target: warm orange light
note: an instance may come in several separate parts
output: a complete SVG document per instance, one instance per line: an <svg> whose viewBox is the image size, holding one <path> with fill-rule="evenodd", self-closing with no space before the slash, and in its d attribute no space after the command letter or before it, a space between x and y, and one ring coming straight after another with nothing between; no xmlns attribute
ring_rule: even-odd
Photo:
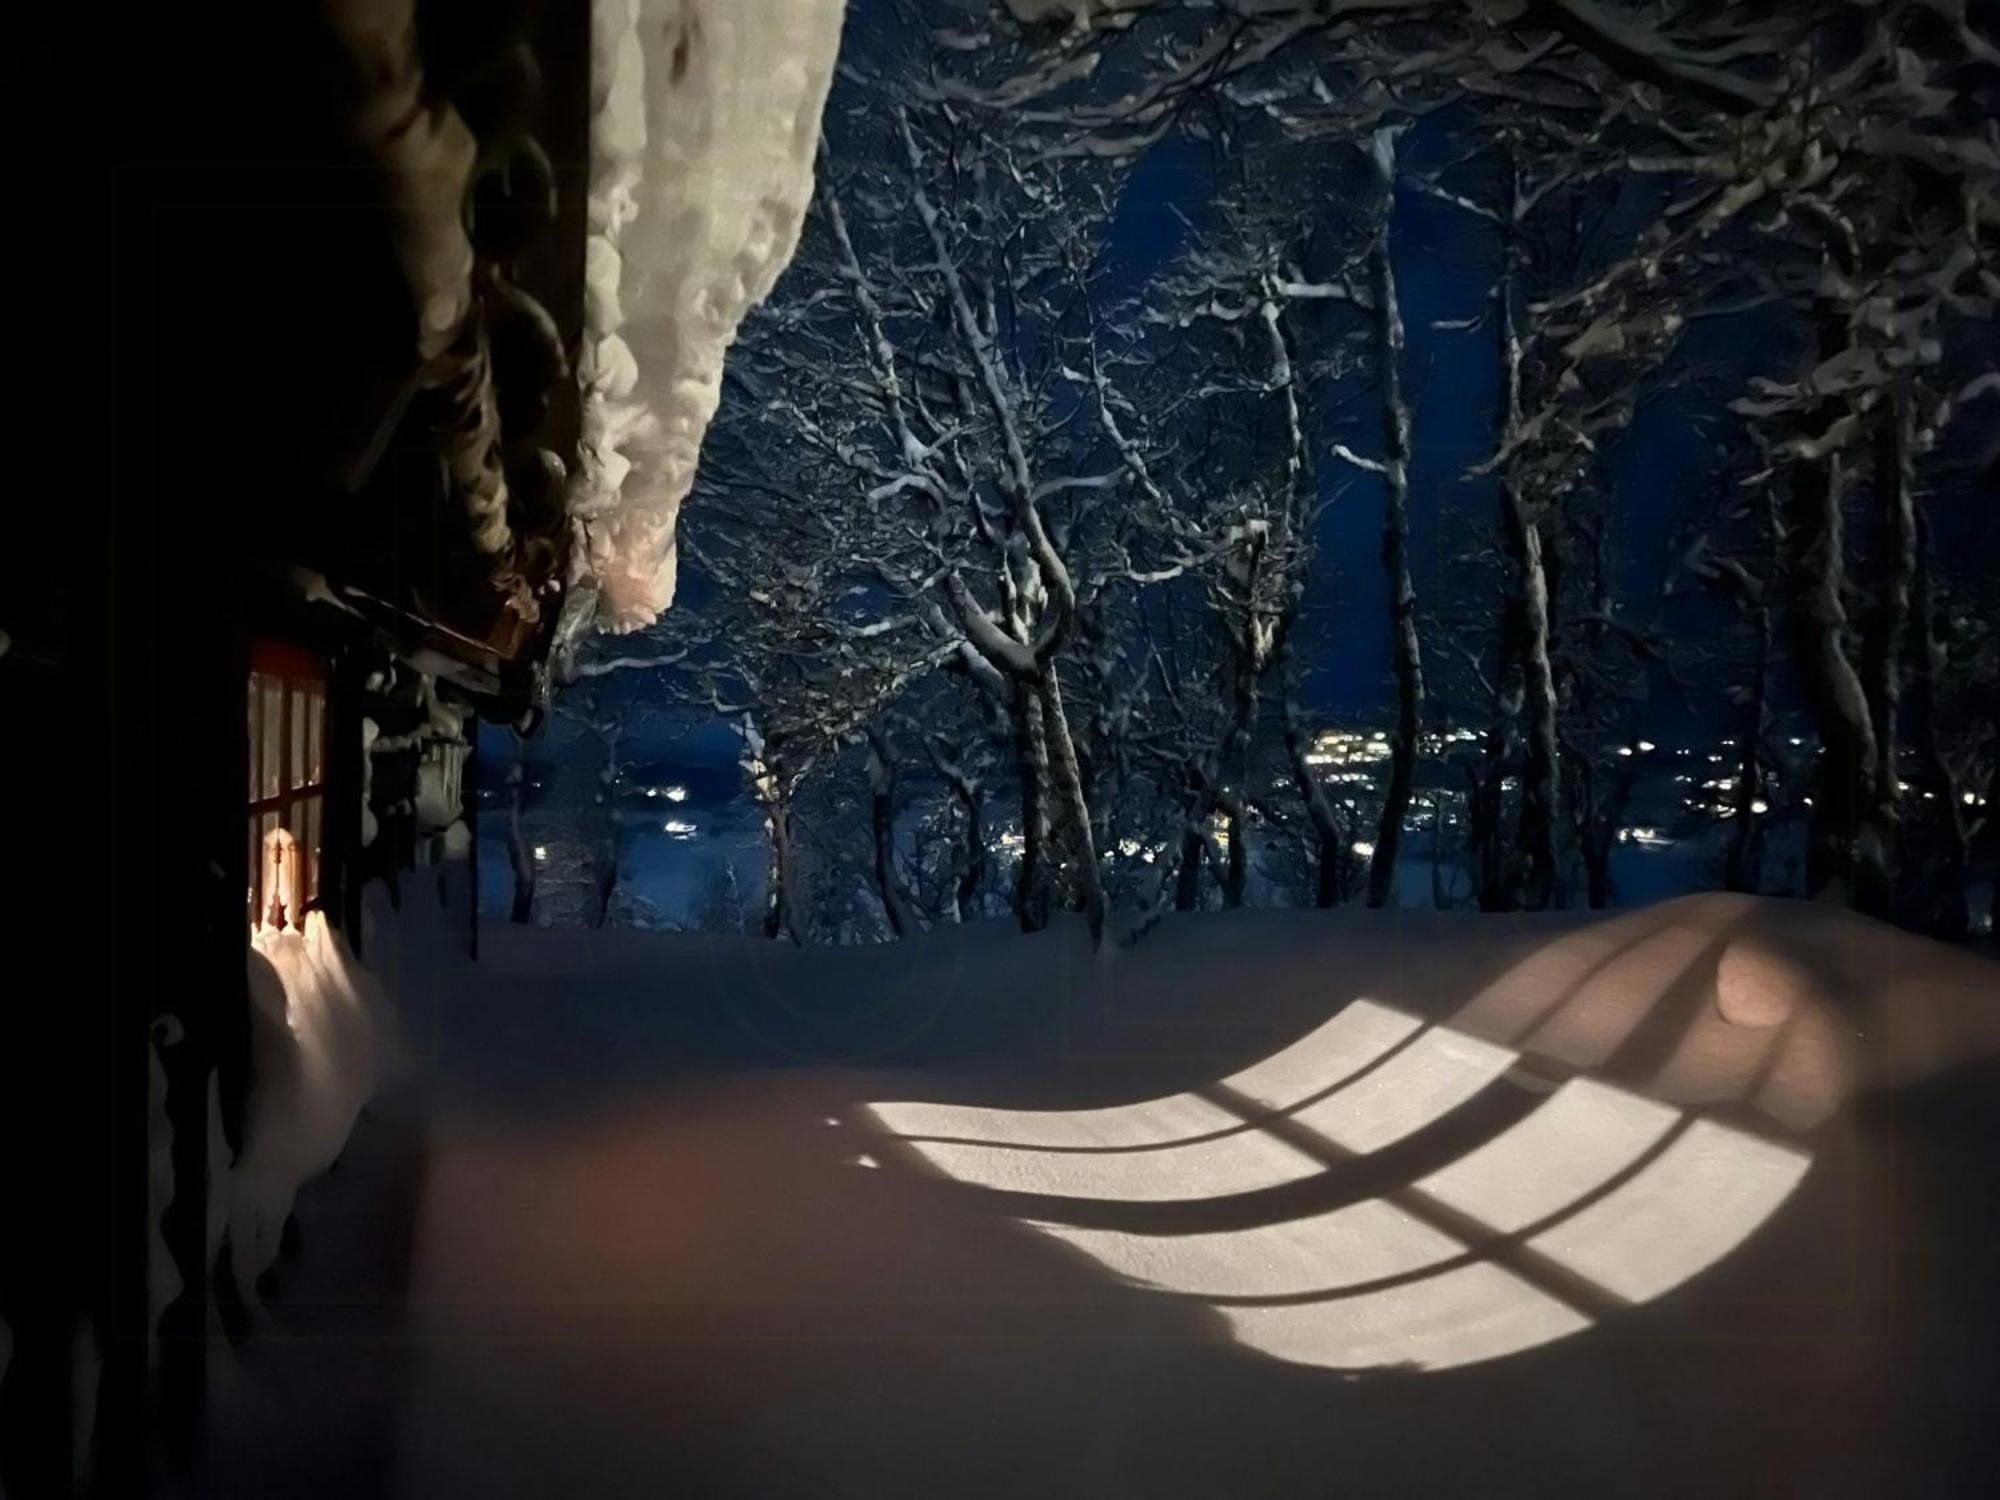
<svg viewBox="0 0 2000 1500"><path fill-rule="evenodd" d="M266 834L263 841L263 889L267 894L266 906L259 916L259 927L269 930L297 929L303 925L301 912L303 904L302 869L297 842L291 832L280 825Z"/></svg>

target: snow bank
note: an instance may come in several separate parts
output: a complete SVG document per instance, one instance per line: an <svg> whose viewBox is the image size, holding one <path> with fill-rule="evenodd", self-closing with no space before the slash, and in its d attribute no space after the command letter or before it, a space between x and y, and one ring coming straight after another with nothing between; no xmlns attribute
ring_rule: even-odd
<svg viewBox="0 0 2000 1500"><path fill-rule="evenodd" d="M390 1005L377 978L359 965L343 939L318 912L310 912L304 930L260 931L253 939L249 963L253 1087L248 1105L242 1154L227 1173L226 1224L234 1271L245 1293L277 1257L281 1232L300 1186L329 1167L338 1156L361 1109L381 1081L395 1049Z"/></svg>
<svg viewBox="0 0 2000 1500"><path fill-rule="evenodd" d="M572 586L596 584L602 624L620 633L644 627L669 605L675 589L675 517L691 485L703 436L718 404L724 355L745 312L765 297L792 256L810 195L819 124L838 48L843 0L597 0L593 17L593 161L586 263L583 453L570 505L579 530Z"/></svg>

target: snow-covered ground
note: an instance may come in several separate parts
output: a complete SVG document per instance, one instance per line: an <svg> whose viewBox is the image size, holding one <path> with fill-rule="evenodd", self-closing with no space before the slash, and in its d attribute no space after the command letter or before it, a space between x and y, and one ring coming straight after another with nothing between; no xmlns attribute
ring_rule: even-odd
<svg viewBox="0 0 2000 1500"><path fill-rule="evenodd" d="M300 1195L303 1255L281 1265L267 1332L222 1363L213 1494L1068 1496L1847 1494L1960 1493L1998 1416L1984 1371L1996 1324L1988 1242L2000 1210L1986 1156L1999 1112L2000 1000L1991 963L1822 907L1700 896L1609 919L1255 910L1169 922L1136 949L1096 957L1075 928L1024 938L997 923L888 947L813 951L733 937L487 928L483 962L439 984L424 1083L365 1112L342 1170Z"/></svg>

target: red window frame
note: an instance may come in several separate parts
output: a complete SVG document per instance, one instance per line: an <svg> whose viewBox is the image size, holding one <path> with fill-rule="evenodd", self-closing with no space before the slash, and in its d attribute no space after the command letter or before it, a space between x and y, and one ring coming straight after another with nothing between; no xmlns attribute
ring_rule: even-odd
<svg viewBox="0 0 2000 1500"><path fill-rule="evenodd" d="M304 906L319 896L321 856L324 838L327 719L327 670L322 660L305 650L276 641L258 640L251 643L247 689L248 763L248 866L247 912L252 929L264 924L273 896L263 856L264 838L282 826L295 840L301 868L297 881L298 901L284 901L287 928L302 925Z"/></svg>

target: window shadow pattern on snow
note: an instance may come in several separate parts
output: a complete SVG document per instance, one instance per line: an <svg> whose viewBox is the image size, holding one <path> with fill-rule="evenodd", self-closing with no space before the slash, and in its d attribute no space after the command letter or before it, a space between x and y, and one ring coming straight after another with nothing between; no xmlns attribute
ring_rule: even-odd
<svg viewBox="0 0 2000 1500"><path fill-rule="evenodd" d="M1788 1046L1788 1024L1707 1041L1704 1104L1665 1103L1633 1078L1687 1083L1686 1040L1708 1023L1691 978L1714 947L1712 935L1667 926L1598 956L1569 952L1554 997L1527 1003L1552 964L1529 959L1439 1025L1370 999L1357 999L1299 1041L1219 1083L1117 1108L1041 1111L887 1102L867 1106L877 1126L930 1171L986 1191L1001 1211L1087 1257L1127 1283L1216 1308L1240 1343L1283 1360L1344 1370L1384 1366L1442 1369L1504 1356L1551 1342L1671 1290L1731 1253L1787 1200L1810 1166L1810 1152L1734 1102L1757 1097Z"/></svg>

